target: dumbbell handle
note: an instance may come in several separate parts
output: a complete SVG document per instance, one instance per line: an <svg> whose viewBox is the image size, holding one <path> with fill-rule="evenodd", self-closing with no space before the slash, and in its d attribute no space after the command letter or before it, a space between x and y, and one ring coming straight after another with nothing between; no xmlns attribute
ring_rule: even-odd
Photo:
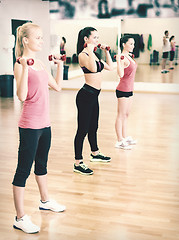
<svg viewBox="0 0 179 240"><path fill-rule="evenodd" d="M87 47L87 43L85 43L83 47L86 48ZM98 50L97 49L96 45L94 48L94 51Z"/></svg>
<svg viewBox="0 0 179 240"><path fill-rule="evenodd" d="M48 56L49 61L52 61L53 59L57 60L59 59L56 59L53 55L49 55L49 58ZM66 61L66 55L62 55L59 60L65 61Z"/></svg>
<svg viewBox="0 0 179 240"><path fill-rule="evenodd" d="M108 51L111 49L109 48L111 47L107 46L104 48ZM97 47L100 48L101 46L101 44L98 44Z"/></svg>
<svg viewBox="0 0 179 240"><path fill-rule="evenodd" d="M27 65L31 66L32 65L34 64L34 59L30 58L31 59L27 59ZM16 62L20 64L20 59L22 57L17 58Z"/></svg>
<svg viewBox="0 0 179 240"><path fill-rule="evenodd" d="M124 56L123 55L119 58L122 60L124 60ZM116 55L114 55L114 59L116 59Z"/></svg>

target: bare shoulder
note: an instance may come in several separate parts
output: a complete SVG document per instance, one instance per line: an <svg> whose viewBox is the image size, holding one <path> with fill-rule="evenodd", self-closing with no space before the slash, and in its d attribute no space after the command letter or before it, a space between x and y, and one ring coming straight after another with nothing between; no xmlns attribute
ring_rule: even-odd
<svg viewBox="0 0 179 240"><path fill-rule="evenodd" d="M80 65L84 65L84 64L86 61L88 57L87 53L86 52L82 52L78 55L79 63Z"/></svg>
<svg viewBox="0 0 179 240"><path fill-rule="evenodd" d="M22 71L22 65L16 62L14 65L14 74L18 73Z"/></svg>

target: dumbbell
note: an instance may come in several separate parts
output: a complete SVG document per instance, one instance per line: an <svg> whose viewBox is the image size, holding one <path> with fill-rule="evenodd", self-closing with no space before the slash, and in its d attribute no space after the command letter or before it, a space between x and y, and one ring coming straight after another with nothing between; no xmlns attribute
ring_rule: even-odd
<svg viewBox="0 0 179 240"><path fill-rule="evenodd" d="M110 50L110 47L108 46L107 45L105 49L108 51ZM97 47L100 48L101 46L101 44L98 44Z"/></svg>
<svg viewBox="0 0 179 240"><path fill-rule="evenodd" d="M56 59L53 55L49 55L49 58L48 56L49 61L52 61L53 59L58 60L66 61L66 55L64 55L60 56L60 59Z"/></svg>
<svg viewBox="0 0 179 240"><path fill-rule="evenodd" d="M133 55L135 54L130 53L129 52L129 56L132 58L136 57Z"/></svg>
<svg viewBox="0 0 179 240"><path fill-rule="evenodd" d="M27 65L31 66L32 65L34 64L34 59L30 58L31 59L27 59ZM22 57L18 57L16 61L16 62L20 64L20 58Z"/></svg>
<svg viewBox="0 0 179 240"><path fill-rule="evenodd" d="M124 56L123 55L119 58L122 60L124 60ZM116 59L116 55L114 55L114 59Z"/></svg>
<svg viewBox="0 0 179 240"><path fill-rule="evenodd" d="M87 47L87 43L85 43L83 47L86 48ZM98 50L97 49L96 45L94 48L94 51Z"/></svg>

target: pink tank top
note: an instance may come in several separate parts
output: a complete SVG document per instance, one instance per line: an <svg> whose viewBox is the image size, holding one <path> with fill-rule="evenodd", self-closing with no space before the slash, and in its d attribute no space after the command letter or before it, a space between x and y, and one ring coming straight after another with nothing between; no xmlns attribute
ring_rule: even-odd
<svg viewBox="0 0 179 240"><path fill-rule="evenodd" d="M49 100L48 79L48 75L46 71L45 70L41 70L37 71L30 67L28 69L28 90L27 97L23 104L23 107L21 115L18 126L22 128L39 129L43 128L48 127L50 126L49 111Z"/></svg>
<svg viewBox="0 0 179 240"><path fill-rule="evenodd" d="M130 62L129 66L126 68L124 68L124 75L120 80L120 81L116 89L120 91L129 92L133 91L134 87L134 83L135 75L137 67L137 65L134 61L130 60L131 59L127 57L127 58Z"/></svg>

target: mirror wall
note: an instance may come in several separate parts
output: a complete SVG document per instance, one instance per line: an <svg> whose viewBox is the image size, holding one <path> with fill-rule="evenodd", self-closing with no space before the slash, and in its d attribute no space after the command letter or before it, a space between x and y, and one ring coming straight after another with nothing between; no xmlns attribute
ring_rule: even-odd
<svg viewBox="0 0 179 240"><path fill-rule="evenodd" d="M177 56L173 61L175 69L167 74L161 74L162 46L164 31L168 30L170 36L174 35L177 47L179 45L179 28L176 27L179 25L179 18L135 18L117 19L76 20L51 20L51 35L56 35L60 38L65 36L66 42L65 48L67 57L72 59L73 56L76 52L76 47L78 32L83 28L87 26L93 26L98 30L101 43L107 43L111 48L113 56L117 51L117 37L124 33L137 34L143 37L144 49L143 51L139 51L139 57L134 59L138 65L135 82L138 87L139 83L141 83L150 84L153 88L152 84L155 83L155 91L157 88L156 84L167 83L172 84L173 91L179 92L179 67L174 64L179 64ZM84 80L81 69L78 64L74 64L67 62L68 67L68 81L63 81L63 88L72 88L72 89L81 87ZM117 83L118 79L116 72L116 63L114 63L114 71L112 72L103 71L103 89L114 89ZM151 55L155 49L159 53L158 62L150 64ZM152 45L150 51L148 48L149 33L152 37ZM166 84L161 89L160 85L158 91L169 88ZM148 84L146 88L145 90L150 89ZM178 50L178 47L175 49ZM141 88L141 84L139 88Z"/></svg>

